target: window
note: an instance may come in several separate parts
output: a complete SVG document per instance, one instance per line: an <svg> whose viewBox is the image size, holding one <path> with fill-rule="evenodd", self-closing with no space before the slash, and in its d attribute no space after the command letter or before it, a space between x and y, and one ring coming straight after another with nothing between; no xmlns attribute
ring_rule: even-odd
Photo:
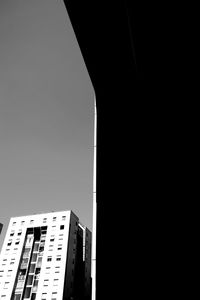
<svg viewBox="0 0 200 300"><path fill-rule="evenodd" d="M57 256L56 261L61 261L61 256Z"/></svg>
<svg viewBox="0 0 200 300"><path fill-rule="evenodd" d="M43 221L43 223L46 223L47 222L47 218L44 218Z"/></svg>
<svg viewBox="0 0 200 300"><path fill-rule="evenodd" d="M47 294L48 293L42 293L42 298L40 299L45 300L46 300Z"/></svg>
<svg viewBox="0 0 200 300"><path fill-rule="evenodd" d="M21 242L19 241L18 241L14 244L17 245Z"/></svg>
<svg viewBox="0 0 200 300"><path fill-rule="evenodd" d="M43 252L44 250L44 248L45 247L41 246L40 245L39 252Z"/></svg>
<svg viewBox="0 0 200 300"><path fill-rule="evenodd" d="M36 262L37 258L37 253L33 253L31 261L34 262Z"/></svg>
<svg viewBox="0 0 200 300"><path fill-rule="evenodd" d="M33 273L34 273L36 264L31 264L30 267L30 271L28 272Z"/></svg>
<svg viewBox="0 0 200 300"><path fill-rule="evenodd" d="M37 263L37 267L40 267L42 263L42 257L39 257Z"/></svg>
<svg viewBox="0 0 200 300"><path fill-rule="evenodd" d="M30 224L32 224L34 221L35 220L30 220Z"/></svg>
<svg viewBox="0 0 200 300"><path fill-rule="evenodd" d="M36 298L36 293L32 293L31 300L35 300Z"/></svg>
<svg viewBox="0 0 200 300"><path fill-rule="evenodd" d="M53 246L55 245L49 245L49 251L53 251Z"/></svg>
<svg viewBox="0 0 200 300"><path fill-rule="evenodd" d="M53 286L58 286L58 279L54 279Z"/></svg>
<svg viewBox="0 0 200 300"><path fill-rule="evenodd" d="M50 261L52 261L52 257L49 256L47 259L48 263Z"/></svg>
<svg viewBox="0 0 200 300"><path fill-rule="evenodd" d="M10 242L6 245L8 246L11 246L12 242Z"/></svg>
<svg viewBox="0 0 200 300"><path fill-rule="evenodd" d="M11 232L10 236L14 236L14 232Z"/></svg>
<svg viewBox="0 0 200 300"><path fill-rule="evenodd" d="M28 262L28 258L23 258L22 262L23 264L27 264Z"/></svg>
<svg viewBox="0 0 200 300"><path fill-rule="evenodd" d="M52 242L56 239L53 238L49 240L51 241Z"/></svg>
<svg viewBox="0 0 200 300"><path fill-rule="evenodd" d="M10 282L5 282L4 285L4 289L8 289L9 283Z"/></svg>
<svg viewBox="0 0 200 300"><path fill-rule="evenodd" d="M21 221L21 225L24 225L25 221Z"/></svg>
<svg viewBox="0 0 200 300"><path fill-rule="evenodd" d="M42 232L47 230L47 226L42 226L41 228ZM44 218L44 220L47 220L47 218Z"/></svg>
<svg viewBox="0 0 200 300"><path fill-rule="evenodd" d="M62 220L66 220L66 216L62 216Z"/></svg>
<svg viewBox="0 0 200 300"><path fill-rule="evenodd" d="M38 251L39 247L39 243L35 243L34 246L34 250L32 251Z"/></svg>
<svg viewBox="0 0 200 300"><path fill-rule="evenodd" d="M27 284L28 285L32 285L33 279L33 275L28 275Z"/></svg>
<svg viewBox="0 0 200 300"><path fill-rule="evenodd" d="M18 236L19 236L23 233L21 232L22 231L18 232Z"/></svg>
<svg viewBox="0 0 200 300"><path fill-rule="evenodd" d="M53 217L53 221L56 221L56 217Z"/></svg>
<svg viewBox="0 0 200 300"><path fill-rule="evenodd" d="M34 287L38 287L38 280L34 280Z"/></svg>
<svg viewBox="0 0 200 300"><path fill-rule="evenodd" d="M60 225L60 230L63 230L64 229L64 225Z"/></svg>
<svg viewBox="0 0 200 300"><path fill-rule="evenodd" d="M32 288L28 287L25 289L25 293L24 298L30 298L31 289Z"/></svg>
<svg viewBox="0 0 200 300"><path fill-rule="evenodd" d="M24 283L23 281L19 281L17 284L17 289L23 289Z"/></svg>
<svg viewBox="0 0 200 300"><path fill-rule="evenodd" d="M38 268L37 266L35 273L35 275L40 274L41 268Z"/></svg>
<svg viewBox="0 0 200 300"><path fill-rule="evenodd" d="M13 222L12 225L15 226L16 224L16 222Z"/></svg>
<svg viewBox="0 0 200 300"><path fill-rule="evenodd" d="M29 257L29 254L31 249L29 248L25 248L23 255L23 258L25 258Z"/></svg>
<svg viewBox="0 0 200 300"><path fill-rule="evenodd" d="M44 282L43 286L44 284L44 286L48 286L48 284L49 280L47 279L45 279Z"/></svg>

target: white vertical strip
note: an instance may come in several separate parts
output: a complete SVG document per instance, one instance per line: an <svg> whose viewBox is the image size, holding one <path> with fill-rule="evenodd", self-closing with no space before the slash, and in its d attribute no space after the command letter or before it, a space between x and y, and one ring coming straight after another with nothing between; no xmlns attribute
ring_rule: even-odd
<svg viewBox="0 0 200 300"><path fill-rule="evenodd" d="M97 118L96 103L96 99L94 96L94 152L93 171L93 221L92 240L92 275L91 273L92 279L92 300L96 300L96 231L97 211L96 192L96 161L97 135Z"/></svg>

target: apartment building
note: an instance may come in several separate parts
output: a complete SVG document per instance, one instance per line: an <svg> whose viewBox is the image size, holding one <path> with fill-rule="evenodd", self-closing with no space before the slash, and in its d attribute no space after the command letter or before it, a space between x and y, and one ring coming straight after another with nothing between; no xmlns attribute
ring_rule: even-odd
<svg viewBox="0 0 200 300"><path fill-rule="evenodd" d="M78 217L71 211L64 211L11 218L2 249L0 259L0 300L20 300L24 299L29 300L91 300L91 232L84 226L79 221Z"/></svg>

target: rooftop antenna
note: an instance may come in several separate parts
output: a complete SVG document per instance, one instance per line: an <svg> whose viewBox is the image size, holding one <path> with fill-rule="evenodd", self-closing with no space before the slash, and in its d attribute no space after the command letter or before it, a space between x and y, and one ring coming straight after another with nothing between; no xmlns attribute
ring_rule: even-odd
<svg viewBox="0 0 200 300"><path fill-rule="evenodd" d="M94 152L93 171L93 217L92 244L92 275L91 273L92 281L92 300L96 300L96 229L97 215L97 211L96 192L96 161L97 141L97 119L96 102L96 98L94 95Z"/></svg>

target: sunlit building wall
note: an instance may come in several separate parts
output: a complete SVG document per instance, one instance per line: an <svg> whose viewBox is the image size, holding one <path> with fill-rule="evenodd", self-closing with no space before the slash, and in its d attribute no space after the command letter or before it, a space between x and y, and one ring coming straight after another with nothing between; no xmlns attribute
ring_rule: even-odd
<svg viewBox="0 0 200 300"><path fill-rule="evenodd" d="M63 211L61 212L54 212L21 217L11 218L2 249L0 259L0 299L9 300L20 300L24 299L31 300L59 300L63 299L68 300L87 300L91 299L91 233L87 228L80 224L77 216L71 211Z"/></svg>

